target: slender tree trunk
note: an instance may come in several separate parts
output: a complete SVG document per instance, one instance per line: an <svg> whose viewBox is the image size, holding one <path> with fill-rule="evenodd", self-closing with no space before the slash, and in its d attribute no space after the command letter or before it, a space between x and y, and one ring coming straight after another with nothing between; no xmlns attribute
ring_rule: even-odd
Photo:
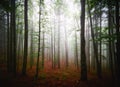
<svg viewBox="0 0 120 87"><path fill-rule="evenodd" d="M43 37L42 50L42 69L44 69L44 53L45 43L45 39L44 41L45 37L44 39L45 33L45 31L43 31Z"/></svg>
<svg viewBox="0 0 120 87"><path fill-rule="evenodd" d="M24 50L24 38L23 40L24 36L23 33L24 27L23 29L23 24L21 24L21 29L20 40L21 44L20 45L20 58L21 56L20 62L21 68L22 70L23 59L24 53L23 48Z"/></svg>
<svg viewBox="0 0 120 87"><path fill-rule="evenodd" d="M4 37L3 35L4 39L4 43L3 41L4 45L4 48L3 52L4 54L3 53L4 57L3 63L4 61L6 64L6 54L7 56L6 51L7 53L6 45L7 47L6 42L6 37L7 39L6 34L6 30L7 28L5 26L7 26L6 21L7 20L4 20L4 32L3 30L4 33ZM5 16L3 17L5 18Z"/></svg>
<svg viewBox="0 0 120 87"><path fill-rule="evenodd" d="M59 11L58 24L58 68L60 68L60 9L58 9Z"/></svg>
<svg viewBox="0 0 120 87"><path fill-rule="evenodd" d="M24 54L23 63L22 74L25 75L26 75L27 63L28 49L28 0L25 0L24 3L24 19L25 25L24 24L25 28L24 42Z"/></svg>
<svg viewBox="0 0 120 87"><path fill-rule="evenodd" d="M17 33L17 42L16 40L17 46L17 70L19 70L19 66L20 56L20 39L21 29L20 32ZM19 32L19 16L16 18L18 19L18 23L17 28Z"/></svg>
<svg viewBox="0 0 120 87"><path fill-rule="evenodd" d="M9 12L7 12L7 71L10 72L10 33L9 20Z"/></svg>
<svg viewBox="0 0 120 87"><path fill-rule="evenodd" d="M39 37L38 44L38 53L37 57L36 70L36 76L34 77L38 78L39 65L39 61L40 51L40 46L41 40L40 42L41 36L41 0L40 1L39 5L40 3L39 8L39 13L40 11L39 16L39 35L38 39Z"/></svg>
<svg viewBox="0 0 120 87"><path fill-rule="evenodd" d="M77 69L79 69L79 65L78 56L78 43L77 38L78 40L77 34L77 30L75 30L75 64L77 65ZM79 26L78 20L77 22L77 17L75 17L75 18L77 25L76 29L77 29L81 28Z"/></svg>
<svg viewBox="0 0 120 87"><path fill-rule="evenodd" d="M47 57L50 62L52 57L52 65L53 63L53 46L51 46L51 50L48 46L47 51ZM50 41L51 37L48 36L48 43L50 43ZM50 45L53 45L53 41L53 37L52 40L51 42L52 44ZM52 34L52 38L53 36ZM51 56L50 54L51 52Z"/></svg>
<svg viewBox="0 0 120 87"><path fill-rule="evenodd" d="M33 22L32 20L32 24L31 33L31 41L30 54L30 68L32 68L34 62L33 55L34 55L33 48Z"/></svg>
<svg viewBox="0 0 120 87"><path fill-rule="evenodd" d="M50 22L51 35L51 46L50 51L51 49L50 53L51 53L52 65L52 70L54 67L54 57L53 54L54 56L53 52L54 54L53 49L53 29L54 29L51 24ZM51 10L50 13L50 20L51 22L51 18L52 14L51 16ZM49 37L48 36L48 38L49 38ZM49 59L50 61L50 58Z"/></svg>
<svg viewBox="0 0 120 87"><path fill-rule="evenodd" d="M75 29L75 63L77 67L77 70L79 68L78 59L78 51L77 38L77 33Z"/></svg>
<svg viewBox="0 0 120 87"><path fill-rule="evenodd" d="M90 17L90 21L91 31L91 35L93 42L94 54L96 59L97 67L97 74L100 79L101 77L100 68L100 64L98 59L98 55L97 46L95 42L94 33L92 22L92 20L91 13L89 7L90 9L89 2L88 0L87 0L88 8L88 12Z"/></svg>
<svg viewBox="0 0 120 87"><path fill-rule="evenodd" d="M68 66L68 43L66 42L68 42L66 29L66 23L65 25L65 47L66 59L66 69Z"/></svg>
<svg viewBox="0 0 120 87"><path fill-rule="evenodd" d="M53 52L53 29L51 27L51 51L52 63L52 69L54 67L54 63Z"/></svg>
<svg viewBox="0 0 120 87"><path fill-rule="evenodd" d="M12 68L13 64L13 54L12 56L13 52L13 42L12 44L13 40L12 38L13 32L12 34L13 30L13 13L11 11L10 16L10 72L14 71L13 70L13 66ZM12 2L13 1L10 1L10 5Z"/></svg>
<svg viewBox="0 0 120 87"><path fill-rule="evenodd" d="M54 60L53 65L55 69L56 63L56 53L55 50L56 52L55 45L55 34L56 36L55 31L55 16L54 19L54 58L53 62Z"/></svg>
<svg viewBox="0 0 120 87"><path fill-rule="evenodd" d="M113 67L113 60L112 49L112 45L111 38L109 38L109 58L111 71L112 75L112 78L114 78ZM109 31L108 29L109 36L111 36L111 8L109 0L108 2L108 27Z"/></svg>
<svg viewBox="0 0 120 87"><path fill-rule="evenodd" d="M89 39L90 41L89 28L89 21L88 21L87 30L86 29L87 33L86 31L87 36L86 34L87 39L86 42L87 40L86 44L87 43L86 49L87 55L87 65L88 69L87 67L89 73L90 71L90 67L91 69L90 64L90 43ZM87 19L88 20L88 17Z"/></svg>
<svg viewBox="0 0 120 87"><path fill-rule="evenodd" d="M100 47L99 45L100 49L99 55L100 54L99 58L100 64L100 68L99 73L103 72L102 71L101 67L102 63L101 65L102 62L101 61L102 49L102 41L100 38ZM100 32L99 37L101 38L102 30L102 13L101 9L102 3L100 3ZM102 76L101 75L101 77L102 77Z"/></svg>

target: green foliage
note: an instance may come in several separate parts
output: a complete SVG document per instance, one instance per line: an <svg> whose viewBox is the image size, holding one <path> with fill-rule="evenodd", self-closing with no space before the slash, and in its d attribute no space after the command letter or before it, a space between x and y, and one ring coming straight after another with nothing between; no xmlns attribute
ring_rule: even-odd
<svg viewBox="0 0 120 87"><path fill-rule="evenodd" d="M102 36L95 39L97 41L101 41L102 40L106 42L107 40L107 42L111 41L115 41L117 37L116 38L116 34L109 35L108 32L108 27L106 27L102 28L101 33L100 32L100 27L96 27L97 32L98 30L99 35L100 35Z"/></svg>

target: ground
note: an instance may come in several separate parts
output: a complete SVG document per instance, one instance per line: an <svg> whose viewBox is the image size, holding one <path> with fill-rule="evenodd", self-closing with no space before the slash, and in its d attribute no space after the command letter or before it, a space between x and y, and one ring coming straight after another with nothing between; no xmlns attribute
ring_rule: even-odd
<svg viewBox="0 0 120 87"><path fill-rule="evenodd" d="M105 75L102 79L98 79L96 75L92 73L88 73L88 80L86 81L81 81L80 78L80 71L76 69L72 68L65 69L67 68L61 69L48 69L40 70L38 79L37 80L34 78L35 72L35 67L31 68L33 69L28 69L27 74L27 76L22 76L20 72L15 76L11 75L13 74L7 73L7 72L5 68L4 69L5 65L0 65L0 87L117 87L117 86L114 82L109 75Z"/></svg>

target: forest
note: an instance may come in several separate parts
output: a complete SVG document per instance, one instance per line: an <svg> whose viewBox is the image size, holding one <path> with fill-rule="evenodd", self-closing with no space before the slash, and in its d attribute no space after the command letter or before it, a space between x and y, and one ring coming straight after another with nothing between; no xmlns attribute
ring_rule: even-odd
<svg viewBox="0 0 120 87"><path fill-rule="evenodd" d="M0 87L120 87L120 0L0 0Z"/></svg>

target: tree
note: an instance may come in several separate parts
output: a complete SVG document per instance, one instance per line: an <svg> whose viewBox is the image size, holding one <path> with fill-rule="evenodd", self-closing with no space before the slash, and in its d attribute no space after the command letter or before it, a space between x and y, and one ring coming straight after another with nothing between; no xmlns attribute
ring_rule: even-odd
<svg viewBox="0 0 120 87"><path fill-rule="evenodd" d="M25 0L24 3L24 18L25 26L24 24L25 28L24 41L24 54L23 63L22 74L25 75L26 75L27 64L27 60L28 50L28 0Z"/></svg>
<svg viewBox="0 0 120 87"><path fill-rule="evenodd" d="M12 9L13 15L12 13L13 19L13 24L12 22L13 26L12 24L13 28L12 26L13 30L13 71L15 75L16 73L16 20L15 11L16 9L15 4L16 0L12 0L11 4L12 2L12 6L13 10Z"/></svg>
<svg viewBox="0 0 120 87"><path fill-rule="evenodd" d="M9 26L9 18L8 21L8 42L9 40L8 45L9 45L8 48L9 52L8 50L8 56L11 56L6 58L8 58L8 62L7 62L9 66L8 67L8 71L12 72L12 74L13 72L15 76L16 74L16 20L15 9L16 11L15 4L15 0L11 0L10 3L12 5L10 5L12 9L11 8L10 17L10 29ZM9 17L9 12L8 15Z"/></svg>
<svg viewBox="0 0 120 87"><path fill-rule="evenodd" d="M56 45L55 40L56 40L55 37L56 33L55 35L55 27L56 29L55 24L55 16L54 19L54 57L53 62L54 60L53 64L53 68L55 68L56 64L56 54L55 56L56 52L55 46L56 48L55 43Z"/></svg>
<svg viewBox="0 0 120 87"><path fill-rule="evenodd" d="M87 80L87 69L86 60L85 47L85 39L84 35L85 25L85 1L87 0L81 0L81 80Z"/></svg>
<svg viewBox="0 0 120 87"><path fill-rule="evenodd" d="M100 54L99 59L100 64L99 67L100 65L99 69L99 73L101 74L102 71L101 66L102 61L101 63L102 59L101 61L102 49L102 40L100 40L100 45L99 43L100 46L99 47L100 51L99 49L99 56ZM100 30L99 34L100 32L99 36L101 39L101 33L102 35L101 31L102 33L102 10L101 12L102 8L102 3L100 3ZM100 78L103 76L101 75L100 74Z"/></svg>
<svg viewBox="0 0 120 87"><path fill-rule="evenodd" d="M95 39L93 27L92 19L90 9L89 1L87 0L88 7L88 11L90 19L91 33L91 35L93 42L94 53L96 61L97 67L97 74L99 78L101 78L100 65L100 63L98 59L98 52L97 45L95 41Z"/></svg>
<svg viewBox="0 0 120 87"><path fill-rule="evenodd" d="M120 85L119 83L120 79L120 57L119 59L120 55L120 30L119 26L120 28L119 23L120 23L119 18L120 20L119 11L119 6L120 8L119 4L119 0L116 0L115 4L116 16L116 27L115 25L116 29L117 41L116 46L117 54L116 52L117 62L117 76L119 87Z"/></svg>
<svg viewBox="0 0 120 87"><path fill-rule="evenodd" d="M111 38L109 38L109 57L110 65L112 76L114 79L113 66L113 60L112 47L112 43ZM111 4L108 0L108 32L110 37L112 35L112 25L111 22L112 24L111 17Z"/></svg>
<svg viewBox="0 0 120 87"><path fill-rule="evenodd" d="M45 43L45 31L43 31L43 35L42 48L42 69L44 69L44 57L45 53L44 55Z"/></svg>
<svg viewBox="0 0 120 87"><path fill-rule="evenodd" d="M7 12L7 71L10 72L11 71L10 68L10 12L9 11L5 11ZM10 1L9 1L7 2L6 2L8 7L10 8ZM2 2L2 4L3 4L3 3ZM4 6L5 6L5 5L4 4Z"/></svg>
<svg viewBox="0 0 120 87"><path fill-rule="evenodd" d="M67 68L69 64L68 61L69 61L68 58L68 45L67 40L68 42L67 34L66 30L67 32L66 28L66 24L65 26L65 46L66 58L66 68Z"/></svg>
<svg viewBox="0 0 120 87"><path fill-rule="evenodd" d="M75 16L75 21L77 25L75 29L75 63L77 67L78 70L79 68L78 55L78 39L77 34L78 30L76 30L80 28L79 25L78 21L77 20L77 16Z"/></svg>
<svg viewBox="0 0 120 87"><path fill-rule="evenodd" d="M30 68L32 68L34 61L33 56L34 58L33 53L34 53L33 46L34 48L33 41L33 22L32 22L31 35L31 42L30 55Z"/></svg>
<svg viewBox="0 0 120 87"><path fill-rule="evenodd" d="M58 12L59 16L58 21L58 68L60 68L60 8L58 8Z"/></svg>
<svg viewBox="0 0 120 87"><path fill-rule="evenodd" d="M54 68L54 57L53 54L54 56L53 52L54 54L53 49L53 27L52 29L51 25L50 23L51 31L51 52L52 64L52 68ZM50 14L50 16L51 16L51 15Z"/></svg>
<svg viewBox="0 0 120 87"><path fill-rule="evenodd" d="M42 0L40 0L39 7L39 13L40 11L39 16L39 31L38 40L39 38L38 43L38 53L37 58L36 69L36 73L35 77L38 78L39 65L39 61L40 51L40 46L41 40L40 42L41 34L41 6Z"/></svg>
<svg viewBox="0 0 120 87"><path fill-rule="evenodd" d="M77 38L78 40L77 35L77 30L75 30L75 63L77 67L78 68L79 68L78 59L78 48L77 41L78 43Z"/></svg>

